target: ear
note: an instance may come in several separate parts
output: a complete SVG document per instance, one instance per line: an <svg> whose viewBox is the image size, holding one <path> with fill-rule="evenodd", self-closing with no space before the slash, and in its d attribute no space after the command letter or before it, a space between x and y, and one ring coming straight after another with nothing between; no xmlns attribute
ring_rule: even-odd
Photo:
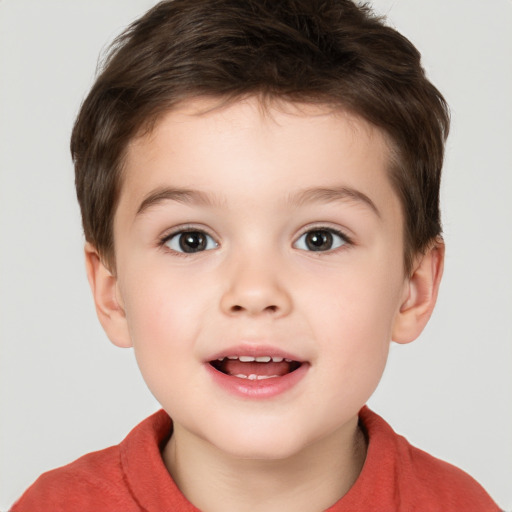
<svg viewBox="0 0 512 512"><path fill-rule="evenodd" d="M392 335L392 340L398 343L409 343L418 337L426 325L431 316L436 302L444 266L445 245L440 237L428 251L417 258L412 274L406 281L400 309L395 320Z"/></svg>
<svg viewBox="0 0 512 512"><path fill-rule="evenodd" d="M127 348L132 346L128 328L124 309L120 299L117 278L110 271L103 262L96 248L91 243L86 243L85 248L85 253L86 269L96 308L97 315L101 324L107 335L113 344L120 347Z"/></svg>

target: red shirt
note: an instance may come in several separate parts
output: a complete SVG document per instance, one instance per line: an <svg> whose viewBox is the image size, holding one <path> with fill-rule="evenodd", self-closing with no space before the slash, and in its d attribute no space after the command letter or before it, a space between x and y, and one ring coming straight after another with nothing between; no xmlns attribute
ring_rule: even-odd
<svg viewBox="0 0 512 512"><path fill-rule="evenodd" d="M119 445L85 455L68 465L43 474L12 507L11 512L163 512L199 512L182 494L166 470L161 454L172 430L172 421L162 409L135 427ZM404 437L397 435L385 421L366 407L360 411L360 419L367 433L369 441L367 457L361 474L347 494L327 510L327 512L371 511L388 512L403 511L483 512L500 510L480 485L463 471L410 445Z"/></svg>

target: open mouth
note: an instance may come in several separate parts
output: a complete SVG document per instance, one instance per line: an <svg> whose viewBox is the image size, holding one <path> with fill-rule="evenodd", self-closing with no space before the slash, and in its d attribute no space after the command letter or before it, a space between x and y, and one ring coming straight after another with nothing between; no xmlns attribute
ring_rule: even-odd
<svg viewBox="0 0 512 512"><path fill-rule="evenodd" d="M271 356L260 356L256 357L248 356L228 356L208 362L210 365L218 371L226 375L242 379L255 380L264 380L278 377L282 377L295 371L302 366L302 362L297 361L281 357Z"/></svg>

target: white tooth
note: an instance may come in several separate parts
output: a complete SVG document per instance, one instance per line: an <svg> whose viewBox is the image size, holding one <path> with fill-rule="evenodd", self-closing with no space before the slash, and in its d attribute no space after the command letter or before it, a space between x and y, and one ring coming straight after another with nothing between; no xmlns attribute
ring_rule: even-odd
<svg viewBox="0 0 512 512"><path fill-rule="evenodd" d="M231 360L235 360L239 358L236 356L228 356L227 358Z"/></svg>
<svg viewBox="0 0 512 512"><path fill-rule="evenodd" d="M276 377L278 377L278 375L260 375L262 376L258 376L257 380L261 380L268 379Z"/></svg>
<svg viewBox="0 0 512 512"><path fill-rule="evenodd" d="M219 358L216 360L221 361L225 360L223 359L225 358Z"/></svg>
<svg viewBox="0 0 512 512"><path fill-rule="evenodd" d="M290 363L293 361L290 359L285 358L285 362Z"/></svg>
<svg viewBox="0 0 512 512"><path fill-rule="evenodd" d="M248 377L247 375L241 374L236 374L238 375L233 375L238 378L247 379Z"/></svg>
<svg viewBox="0 0 512 512"><path fill-rule="evenodd" d="M238 359L242 362L251 362L255 361L255 358L250 356L239 356Z"/></svg>
<svg viewBox="0 0 512 512"><path fill-rule="evenodd" d="M283 358L281 357L272 357L272 361L275 362L282 362L283 360Z"/></svg>
<svg viewBox="0 0 512 512"><path fill-rule="evenodd" d="M254 374L250 374L248 377L249 380L257 380L258 376Z"/></svg>
<svg viewBox="0 0 512 512"><path fill-rule="evenodd" d="M261 362L265 363L270 362L272 358L269 356L259 356L261 357L256 357L255 360L257 362Z"/></svg>

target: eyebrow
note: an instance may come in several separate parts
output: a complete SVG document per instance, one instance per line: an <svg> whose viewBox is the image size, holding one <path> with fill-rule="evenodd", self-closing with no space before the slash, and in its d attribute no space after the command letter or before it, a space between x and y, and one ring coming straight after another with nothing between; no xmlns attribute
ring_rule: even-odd
<svg viewBox="0 0 512 512"><path fill-rule="evenodd" d="M300 206L306 203L324 202L349 201L353 201L358 202L368 207L380 218L381 214L374 202L364 193L356 189L345 186L340 186L338 187L321 187L309 188L289 196L289 200L290 204Z"/></svg>
<svg viewBox="0 0 512 512"><path fill-rule="evenodd" d="M174 201L186 204L197 204L207 206L214 206L221 202L214 197L198 190L165 187L160 187L148 193L141 203L137 211L136 216L140 215L152 207L167 201Z"/></svg>
<svg viewBox="0 0 512 512"><path fill-rule="evenodd" d="M306 203L322 202L351 201L359 202L368 207L380 218L381 216L380 212L373 201L365 194L353 188L345 186L333 187L335 188L323 187L319 187L304 189L295 194L291 194L288 198L288 202L294 206L300 206ZM186 204L197 204L205 206L217 206L221 201L202 191L169 187L161 187L150 192L142 201L137 211L136 216L140 215L152 207L166 201L174 201Z"/></svg>

